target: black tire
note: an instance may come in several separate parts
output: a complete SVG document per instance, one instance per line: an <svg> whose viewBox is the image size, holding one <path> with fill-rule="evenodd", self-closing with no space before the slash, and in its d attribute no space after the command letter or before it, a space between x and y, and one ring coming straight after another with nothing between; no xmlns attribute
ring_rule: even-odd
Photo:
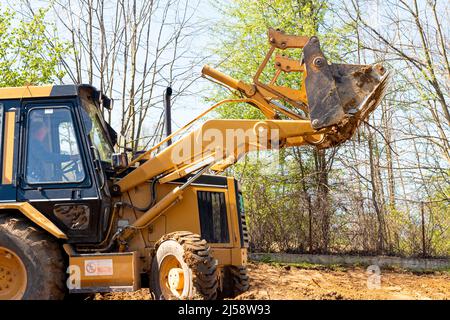
<svg viewBox="0 0 450 320"><path fill-rule="evenodd" d="M218 281L215 261L210 252L210 249L206 241L200 238L200 236L186 231L181 231L165 235L155 246L155 254L152 260L152 265L150 277L150 289L154 299L160 300L175 299L186 299L213 300L217 298ZM182 291L178 296L167 292L171 289L161 288L161 269L163 261L167 258L174 259L174 256L178 262L179 268L183 270L184 278L184 283Z"/></svg>
<svg viewBox="0 0 450 320"><path fill-rule="evenodd" d="M221 294L220 293L221 298L233 298L249 290L249 278L247 268L243 266L238 267L236 266L225 266L223 272L223 282Z"/></svg>
<svg viewBox="0 0 450 320"><path fill-rule="evenodd" d="M26 289L21 299L26 300L58 300L63 299L66 291L65 282L65 264L62 255L60 246L51 238L47 234L33 226L30 222L25 219L16 217L11 215L0 214L0 246L9 250L18 256L22 262L26 270Z"/></svg>

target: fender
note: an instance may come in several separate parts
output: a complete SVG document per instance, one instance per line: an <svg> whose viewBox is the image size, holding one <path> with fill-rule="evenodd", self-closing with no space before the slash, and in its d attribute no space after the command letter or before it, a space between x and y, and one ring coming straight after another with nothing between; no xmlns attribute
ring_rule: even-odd
<svg viewBox="0 0 450 320"><path fill-rule="evenodd" d="M19 211L25 216L32 221L37 225L59 239L68 239L64 232L63 232L54 224L39 211L32 206L32 205L27 202L16 202L12 203L0 203L0 213L1 215L1 210L6 209L14 209Z"/></svg>

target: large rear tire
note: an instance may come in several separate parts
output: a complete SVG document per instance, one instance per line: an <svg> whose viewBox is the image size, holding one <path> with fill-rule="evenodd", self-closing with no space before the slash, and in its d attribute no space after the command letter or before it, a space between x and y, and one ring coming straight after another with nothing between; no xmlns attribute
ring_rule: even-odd
<svg viewBox="0 0 450 320"><path fill-rule="evenodd" d="M65 293L65 283L64 262L60 247L55 241L42 231L37 229L29 222L25 219L15 217L10 215L0 214L0 300L58 300L63 298Z"/></svg>
<svg viewBox="0 0 450 320"><path fill-rule="evenodd" d="M217 295L218 282L216 270L216 263L210 252L209 246L206 241L201 239L200 236L186 231L181 231L165 235L155 246L156 251L152 261L152 267L150 277L150 289L155 299L167 300L170 299L189 299L212 300L216 299Z"/></svg>
<svg viewBox="0 0 450 320"><path fill-rule="evenodd" d="M224 272L223 277L223 282L221 294L220 293L221 298L233 298L249 290L249 278L247 268L243 266L238 267L236 266L225 266L223 272Z"/></svg>

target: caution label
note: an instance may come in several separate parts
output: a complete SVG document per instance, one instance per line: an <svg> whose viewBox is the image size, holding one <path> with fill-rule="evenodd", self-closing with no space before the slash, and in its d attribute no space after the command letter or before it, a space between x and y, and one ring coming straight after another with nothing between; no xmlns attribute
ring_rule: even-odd
<svg viewBox="0 0 450 320"><path fill-rule="evenodd" d="M100 259L98 260L85 260L85 276L108 276L113 275L113 263L112 259Z"/></svg>

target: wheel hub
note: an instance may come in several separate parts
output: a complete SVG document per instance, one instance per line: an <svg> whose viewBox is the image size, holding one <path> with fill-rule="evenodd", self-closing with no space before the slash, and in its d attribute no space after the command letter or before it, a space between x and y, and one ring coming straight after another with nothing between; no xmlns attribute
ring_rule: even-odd
<svg viewBox="0 0 450 320"><path fill-rule="evenodd" d="M22 298L26 288L27 280L26 269L21 259L12 251L4 247L0 247L0 300L14 300Z"/></svg>
<svg viewBox="0 0 450 320"><path fill-rule="evenodd" d="M160 266L160 285L164 296L168 298L170 297L174 297L178 299L183 298L184 284L184 273L180 263L175 256L171 255L167 255L163 260Z"/></svg>
<svg viewBox="0 0 450 320"><path fill-rule="evenodd" d="M168 279L169 285L172 290L182 290L184 286L184 276L183 269L179 268L171 268L169 272Z"/></svg>

